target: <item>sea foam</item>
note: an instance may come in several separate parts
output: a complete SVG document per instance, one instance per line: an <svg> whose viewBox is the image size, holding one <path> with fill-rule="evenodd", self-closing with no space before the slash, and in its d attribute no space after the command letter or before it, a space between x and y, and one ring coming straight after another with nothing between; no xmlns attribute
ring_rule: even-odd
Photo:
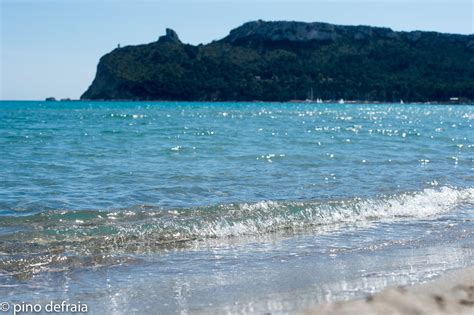
<svg viewBox="0 0 474 315"><path fill-rule="evenodd" d="M21 226L38 238L48 242L66 237L70 240L88 240L95 239L104 241L125 242L136 242L140 240L154 244L213 238L223 238L247 235L260 235L281 230L298 230L317 226L371 221L428 218L447 212L462 204L474 203L474 188L457 188L445 186L446 187L428 188L418 192L408 192L371 198L356 198L337 200L282 201L263 201L251 203L235 203L212 206L166 210L143 206L111 211L50 211L30 216L14 217L3 217L0 227L10 227Z"/></svg>

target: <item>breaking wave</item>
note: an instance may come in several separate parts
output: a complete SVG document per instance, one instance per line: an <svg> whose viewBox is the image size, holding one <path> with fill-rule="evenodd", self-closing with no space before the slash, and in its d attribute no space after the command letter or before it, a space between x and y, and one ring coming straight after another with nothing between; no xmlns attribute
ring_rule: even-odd
<svg viewBox="0 0 474 315"><path fill-rule="evenodd" d="M166 210L143 206L115 211L51 211L24 217L1 217L0 226L4 231L0 236L0 272L24 272L53 265L62 266L70 264L98 265L118 261L112 256L117 254L138 251L142 252L170 246L175 247L194 240L216 239L243 236L255 236L280 231L295 231L320 226L328 226L340 224L356 224L360 222L400 219L427 218L449 211L460 205L474 202L474 188L465 188L441 187L427 189L417 192L404 193L368 199L355 198L343 200L319 201L263 201L255 203L240 203L185 209Z"/></svg>

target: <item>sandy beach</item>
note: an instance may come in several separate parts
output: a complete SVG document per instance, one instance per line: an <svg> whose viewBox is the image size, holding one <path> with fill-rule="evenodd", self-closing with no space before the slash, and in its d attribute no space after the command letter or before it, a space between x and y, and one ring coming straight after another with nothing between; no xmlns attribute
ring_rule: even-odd
<svg viewBox="0 0 474 315"><path fill-rule="evenodd" d="M388 288L378 293L368 296L364 299L325 304L308 311L304 314L316 314L320 315L327 314L416 314L474 314L474 268L472 267L449 272L439 278L427 283L406 287L394 287Z"/></svg>

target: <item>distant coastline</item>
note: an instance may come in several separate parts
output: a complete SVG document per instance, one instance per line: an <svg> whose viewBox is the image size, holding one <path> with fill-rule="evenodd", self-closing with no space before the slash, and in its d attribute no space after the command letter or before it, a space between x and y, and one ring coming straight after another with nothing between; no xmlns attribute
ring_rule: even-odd
<svg viewBox="0 0 474 315"><path fill-rule="evenodd" d="M201 103L205 102L216 103L275 103L314 104L320 105L329 104L333 105L340 104L338 100L323 100L321 102L302 100L276 101L261 101L257 100L249 101L235 101L231 100L225 101L194 101L160 100L148 100L126 99L96 99L92 100L86 99L70 99L50 100L47 99L38 101L53 102L91 102L89 101L98 102L192 102ZM352 105L365 104L381 104L379 105L388 104L413 105L474 105L474 101L469 100L451 101L442 102L438 101L414 102L402 102L404 103L397 102L375 101L348 100L344 100L344 104ZM14 100L17 101L36 101L34 100ZM12 101L10 100L2 100L5 101Z"/></svg>
<svg viewBox="0 0 474 315"><path fill-rule="evenodd" d="M411 32L397 32L387 28L364 26L344 26L320 23L286 22L267 22L259 20L247 23L231 31L227 37L207 44L195 46L182 43L176 33L170 29L155 42L144 45L118 47L100 59L94 81L80 98L84 100L199 101L276 101L280 102L312 100L357 100L370 103L388 102L427 103L444 103L456 98L456 103L470 103L474 98L474 35L462 35L415 31Z"/></svg>

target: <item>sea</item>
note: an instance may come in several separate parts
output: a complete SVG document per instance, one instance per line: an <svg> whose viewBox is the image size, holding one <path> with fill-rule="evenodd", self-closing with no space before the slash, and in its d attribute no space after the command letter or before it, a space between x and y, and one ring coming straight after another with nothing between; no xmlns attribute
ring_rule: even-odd
<svg viewBox="0 0 474 315"><path fill-rule="evenodd" d="M283 314L303 311L321 303L358 298L394 285L408 285L432 280L447 271L474 265L474 105L389 104L145 102L77 102L1 101L0 106L0 302L11 311L17 306L39 305L44 313L48 304L86 305L89 314Z"/></svg>

